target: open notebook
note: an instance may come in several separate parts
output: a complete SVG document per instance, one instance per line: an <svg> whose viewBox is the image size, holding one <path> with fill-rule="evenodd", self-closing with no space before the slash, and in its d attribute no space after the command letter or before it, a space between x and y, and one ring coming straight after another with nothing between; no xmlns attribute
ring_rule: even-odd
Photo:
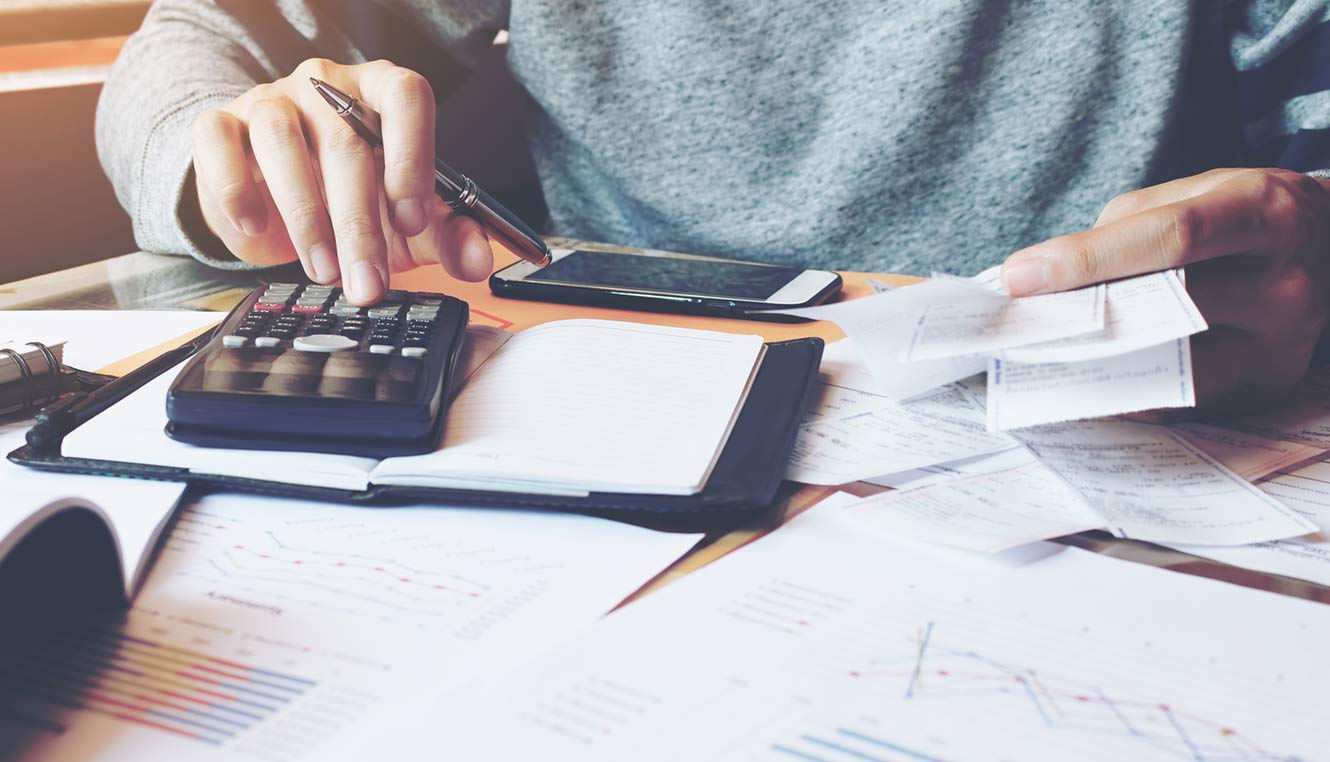
<svg viewBox="0 0 1330 762"><path fill-rule="evenodd" d="M250 479L356 491L379 485L575 496L599 492L651 495L695 495L704 489L761 367L765 346L759 336L609 321L580 319L548 323L517 334L496 349L465 382L449 407L442 447L430 454L383 459L309 453L203 448L167 438L164 398L175 373L165 373L66 436L62 448L63 457L140 463Z"/></svg>
<svg viewBox="0 0 1330 762"><path fill-rule="evenodd" d="M30 601L23 609L39 606L58 608L72 604L69 596L86 597L91 605L112 605L132 597L141 582L150 550L185 488L182 484L47 474L0 462L0 573L0 610L17 617L17 600ZM0 446L8 450L22 443L25 424L0 425Z"/></svg>

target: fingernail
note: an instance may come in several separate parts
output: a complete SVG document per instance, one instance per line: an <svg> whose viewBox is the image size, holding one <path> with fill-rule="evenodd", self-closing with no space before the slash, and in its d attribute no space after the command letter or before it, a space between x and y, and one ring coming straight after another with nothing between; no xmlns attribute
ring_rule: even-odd
<svg viewBox="0 0 1330 762"><path fill-rule="evenodd" d="M1001 271L1002 282L1009 294L1016 295L1023 295L1037 293L1043 290L1047 284L1046 268L1043 260L1038 258L1018 261L1009 264Z"/></svg>
<svg viewBox="0 0 1330 762"><path fill-rule="evenodd" d="M417 199L405 199L395 203L393 210L394 220L400 232L406 232L417 233L425 227L427 221L423 204Z"/></svg>
<svg viewBox="0 0 1330 762"><path fill-rule="evenodd" d="M378 299L384 287L383 279L378 269L368 261L361 261L353 264L346 276L346 288L350 293L352 299L370 303Z"/></svg>
<svg viewBox="0 0 1330 762"><path fill-rule="evenodd" d="M312 278L321 283L330 283L336 280L338 275L338 266L335 254L330 246L324 243L315 244L309 251L308 256Z"/></svg>

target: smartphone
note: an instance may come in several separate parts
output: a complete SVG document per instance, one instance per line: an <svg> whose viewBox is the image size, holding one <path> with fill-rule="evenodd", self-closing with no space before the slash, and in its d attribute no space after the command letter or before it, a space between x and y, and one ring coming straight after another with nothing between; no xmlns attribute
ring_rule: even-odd
<svg viewBox="0 0 1330 762"><path fill-rule="evenodd" d="M762 312L808 306L821 302L840 291L843 279L835 272L659 252L635 253L558 249L552 251L552 263L542 268L523 261L495 272L489 279L490 290L498 296L651 311L676 312L731 317L763 317Z"/></svg>

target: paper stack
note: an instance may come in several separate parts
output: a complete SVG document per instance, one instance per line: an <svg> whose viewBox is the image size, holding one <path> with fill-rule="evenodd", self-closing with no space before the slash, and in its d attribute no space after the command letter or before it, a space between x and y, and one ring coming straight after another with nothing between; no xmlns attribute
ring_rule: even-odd
<svg viewBox="0 0 1330 762"><path fill-rule="evenodd" d="M807 413L786 476L794 481L830 485L862 481L894 489L851 502L842 509L864 528L982 552L998 552L1039 540L1096 528L1253 568L1330 583L1330 370L1312 372L1287 404L1264 415L1212 424L1155 425L1119 419L1066 420L1103 412L1162 406L1166 370L1177 400L1183 386L1191 403L1186 331L1203 324L1173 272L1108 285L1104 290L1105 322L1099 333L1011 347L993 340L1025 317L984 318L1002 331L940 329L943 314L952 326L975 321L951 310L917 309L918 295L892 302L896 314L914 310L914 324L904 339L862 329L865 323L846 320L852 338L828 345L821 370L821 395ZM901 387L914 366L923 365L932 380L973 370L978 356L989 372L900 397L882 389ZM951 294L978 294L970 314L992 314L990 297L974 290L975 280L945 279L936 288ZM1094 296L1055 306L1073 312L1058 327L1092 321ZM1044 390L1005 387L1010 369L1051 378ZM942 346L959 347L964 343L966 354L940 357ZM896 351L884 361L880 348L893 342ZM883 366L892 366L901 377L883 376ZM916 286L862 300L905 294ZM1148 342L1167 334L1176 336L1159 345ZM865 339L880 352L859 351ZM1010 431L993 431L1003 422Z"/></svg>
<svg viewBox="0 0 1330 762"><path fill-rule="evenodd" d="M997 431L1160 408L1190 407L1195 404L1188 337L1208 327L1186 292L1179 271L1165 271L1068 292L1013 299L1000 289L997 267L969 279L940 275L925 283L838 304L788 311L794 315L836 322L862 351L875 391L896 400L905 400L980 372L987 371L987 429Z"/></svg>

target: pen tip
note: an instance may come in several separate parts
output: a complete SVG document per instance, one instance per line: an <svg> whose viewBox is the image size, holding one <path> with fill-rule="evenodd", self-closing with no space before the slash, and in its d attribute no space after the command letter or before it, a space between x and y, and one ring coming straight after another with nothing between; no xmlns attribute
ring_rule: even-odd
<svg viewBox="0 0 1330 762"><path fill-rule="evenodd" d="M322 81L313 77L309 78L310 83L316 87L323 85Z"/></svg>

